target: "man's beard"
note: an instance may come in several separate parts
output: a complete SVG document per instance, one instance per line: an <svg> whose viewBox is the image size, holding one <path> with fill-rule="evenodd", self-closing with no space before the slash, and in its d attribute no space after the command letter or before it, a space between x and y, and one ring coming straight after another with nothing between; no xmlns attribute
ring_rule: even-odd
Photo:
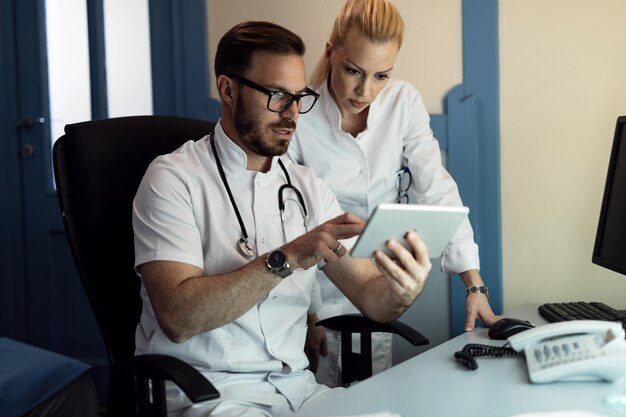
<svg viewBox="0 0 626 417"><path fill-rule="evenodd" d="M248 146L250 150L259 155L267 157L271 157L283 155L287 152L289 141L280 141L274 144L267 143L264 139L264 132L259 125L258 119L248 114L244 103L238 99L235 109L234 120L236 129L239 135L239 139ZM273 123L267 126L268 130L283 128L295 129L296 124L292 119L282 118L279 122Z"/></svg>

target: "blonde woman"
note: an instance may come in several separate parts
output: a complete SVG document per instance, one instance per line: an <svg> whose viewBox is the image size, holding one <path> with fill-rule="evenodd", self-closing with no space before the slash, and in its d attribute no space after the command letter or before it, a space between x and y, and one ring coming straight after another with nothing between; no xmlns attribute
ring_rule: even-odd
<svg viewBox="0 0 626 417"><path fill-rule="evenodd" d="M411 84L390 78L403 40L404 23L397 9L387 0L348 0L338 14L324 52L311 78L310 85L321 96L315 108L298 122L298 127L288 152L296 162L313 168L318 176L322 177L335 193L343 209L367 219L379 203L398 202L458 206L462 204L455 181L442 165L438 143L431 131L428 114L419 93ZM497 320L489 304L486 287L479 272L479 255L471 226L467 220L455 235L442 256L442 270L459 275L468 289L465 331L472 331L478 318L489 326ZM340 345L340 334L327 330L325 334L312 328L309 337L309 353L312 370L319 364L316 375L318 381L334 387L340 384L340 367L338 360ZM324 307L309 318L310 322L339 314L353 313L358 311L322 273L318 276ZM374 374L391 366L391 335L376 334L373 348Z"/></svg>

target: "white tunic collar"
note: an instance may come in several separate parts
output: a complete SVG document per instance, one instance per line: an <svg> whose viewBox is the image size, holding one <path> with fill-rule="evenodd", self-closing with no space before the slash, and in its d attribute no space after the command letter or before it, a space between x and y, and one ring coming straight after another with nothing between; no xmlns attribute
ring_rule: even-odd
<svg viewBox="0 0 626 417"><path fill-rule="evenodd" d="M320 102L324 109L323 113L327 115L331 126L335 126L340 131L342 131L341 126L342 117L340 111L329 90L328 85L328 80L315 90L320 94ZM376 116L378 112L379 98L389 86L390 82L387 83L387 84L372 103L370 103L367 122L365 130L357 135L356 140L363 136L368 129L368 127L376 123Z"/></svg>
<svg viewBox="0 0 626 417"><path fill-rule="evenodd" d="M220 160L224 163L235 166L244 170L247 170L247 154L231 139L227 135L224 131L220 120L216 125L214 131L214 140L216 144L216 149L218 153ZM278 171L282 171L277 161L279 159L273 156L271 166L269 172ZM285 164L289 158L285 158L284 162Z"/></svg>

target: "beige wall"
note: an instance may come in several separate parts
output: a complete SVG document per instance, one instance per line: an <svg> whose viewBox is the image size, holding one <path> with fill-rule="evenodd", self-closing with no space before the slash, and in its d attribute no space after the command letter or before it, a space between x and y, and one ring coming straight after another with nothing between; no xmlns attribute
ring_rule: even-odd
<svg viewBox="0 0 626 417"><path fill-rule="evenodd" d="M626 114L626 24L626 2L619 0L500 0L501 173L504 294L505 310L527 302L545 302L563 300L603 301L618 308L626 308L626 277L591 264L591 256L616 116Z"/></svg>
<svg viewBox="0 0 626 417"><path fill-rule="evenodd" d="M442 99L451 88L462 82L461 9L460 0L395 0L394 3L401 13L407 26L406 38L394 70L394 77L412 82L421 91L429 112L442 113ZM247 20L269 20L287 27L301 36L305 41L307 48L305 59L309 75L323 51L336 14L343 4L345 0L321 0L311 1L297 0L207 0L208 8L210 63L214 56L216 46L222 34L237 23Z"/></svg>

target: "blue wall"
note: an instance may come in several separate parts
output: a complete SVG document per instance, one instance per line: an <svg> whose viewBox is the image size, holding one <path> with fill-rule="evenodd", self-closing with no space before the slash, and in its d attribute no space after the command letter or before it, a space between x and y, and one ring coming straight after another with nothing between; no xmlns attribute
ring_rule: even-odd
<svg viewBox="0 0 626 417"><path fill-rule="evenodd" d="M500 176L499 75L498 0L464 0L462 6L463 30L463 83L452 89L446 97L445 115L431 115L431 126L443 150L447 150L449 170L457 182L463 202L470 208L470 219L480 251L481 275L489 289L491 306L498 315L503 309L501 251ZM464 331L465 317L465 289L462 280L453 280L450 293L452 335L458 335Z"/></svg>

